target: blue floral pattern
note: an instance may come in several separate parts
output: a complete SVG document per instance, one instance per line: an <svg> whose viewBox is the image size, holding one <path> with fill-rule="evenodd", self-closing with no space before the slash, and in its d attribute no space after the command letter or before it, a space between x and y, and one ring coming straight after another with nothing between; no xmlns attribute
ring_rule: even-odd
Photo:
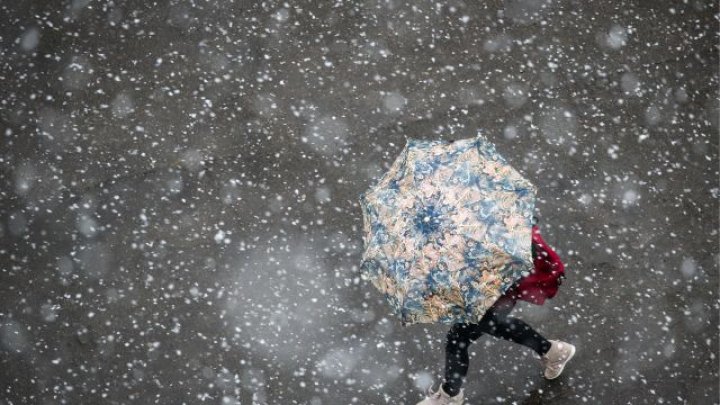
<svg viewBox="0 0 720 405"><path fill-rule="evenodd" d="M363 236L364 250L360 266L361 278L372 283L382 293L405 326L417 323L433 323L478 322L490 306L518 280L533 268L531 249L531 227L537 189L498 154L494 145L479 133L477 137L453 141L408 139L405 146L388 171L372 186L360 195L363 218Z"/></svg>

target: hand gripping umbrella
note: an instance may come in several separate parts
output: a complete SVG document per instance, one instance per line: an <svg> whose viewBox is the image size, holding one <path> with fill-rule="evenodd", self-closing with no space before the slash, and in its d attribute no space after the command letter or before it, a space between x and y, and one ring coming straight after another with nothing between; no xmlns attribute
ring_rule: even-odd
<svg viewBox="0 0 720 405"><path fill-rule="evenodd" d="M404 326L419 323L451 324L457 322L478 323L489 307L519 279L529 274L533 267L531 247L531 227L537 189L495 151L495 146L479 132L476 137L453 141L408 139L405 146L388 171L373 186L359 195L363 213L364 249L360 266L361 278L372 283L384 296Z"/></svg>

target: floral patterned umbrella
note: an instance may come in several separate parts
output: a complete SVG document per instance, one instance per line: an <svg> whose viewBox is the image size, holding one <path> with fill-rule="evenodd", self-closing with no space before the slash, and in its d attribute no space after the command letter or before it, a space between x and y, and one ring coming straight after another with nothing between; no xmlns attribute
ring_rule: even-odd
<svg viewBox="0 0 720 405"><path fill-rule="evenodd" d="M495 146L479 132L477 137L454 141L407 139L407 143L388 171L372 187L359 195L363 213L364 249L360 268L362 280L370 281L383 294L404 326L417 323L433 323L450 324L457 322L477 323L492 304L520 278L529 274L533 265L531 250L531 227L537 189L495 151Z"/></svg>

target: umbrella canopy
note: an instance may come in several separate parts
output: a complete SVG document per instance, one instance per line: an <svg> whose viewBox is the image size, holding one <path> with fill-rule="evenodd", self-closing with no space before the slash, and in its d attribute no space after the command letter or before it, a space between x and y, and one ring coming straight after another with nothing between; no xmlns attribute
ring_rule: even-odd
<svg viewBox="0 0 720 405"><path fill-rule="evenodd" d="M520 278L529 274L533 266L531 247L531 227L537 189L498 154L493 144L480 132L477 137L453 141L408 139L405 146L388 171L373 186L359 195L363 214L364 248L360 269L362 279L370 282L382 293L405 326L417 323L434 323L451 324L457 322L477 323L492 304Z"/></svg>

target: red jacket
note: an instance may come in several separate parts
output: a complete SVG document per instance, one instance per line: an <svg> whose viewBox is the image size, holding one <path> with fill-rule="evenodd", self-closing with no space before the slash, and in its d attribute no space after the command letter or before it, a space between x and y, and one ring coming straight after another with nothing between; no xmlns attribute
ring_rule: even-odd
<svg viewBox="0 0 720 405"><path fill-rule="evenodd" d="M537 225L532 225L532 244L533 248L534 270L529 275L522 278L504 294L522 300L538 305L543 305L546 299L552 298L557 294L558 288L565 276L564 265L559 256L543 239Z"/></svg>

